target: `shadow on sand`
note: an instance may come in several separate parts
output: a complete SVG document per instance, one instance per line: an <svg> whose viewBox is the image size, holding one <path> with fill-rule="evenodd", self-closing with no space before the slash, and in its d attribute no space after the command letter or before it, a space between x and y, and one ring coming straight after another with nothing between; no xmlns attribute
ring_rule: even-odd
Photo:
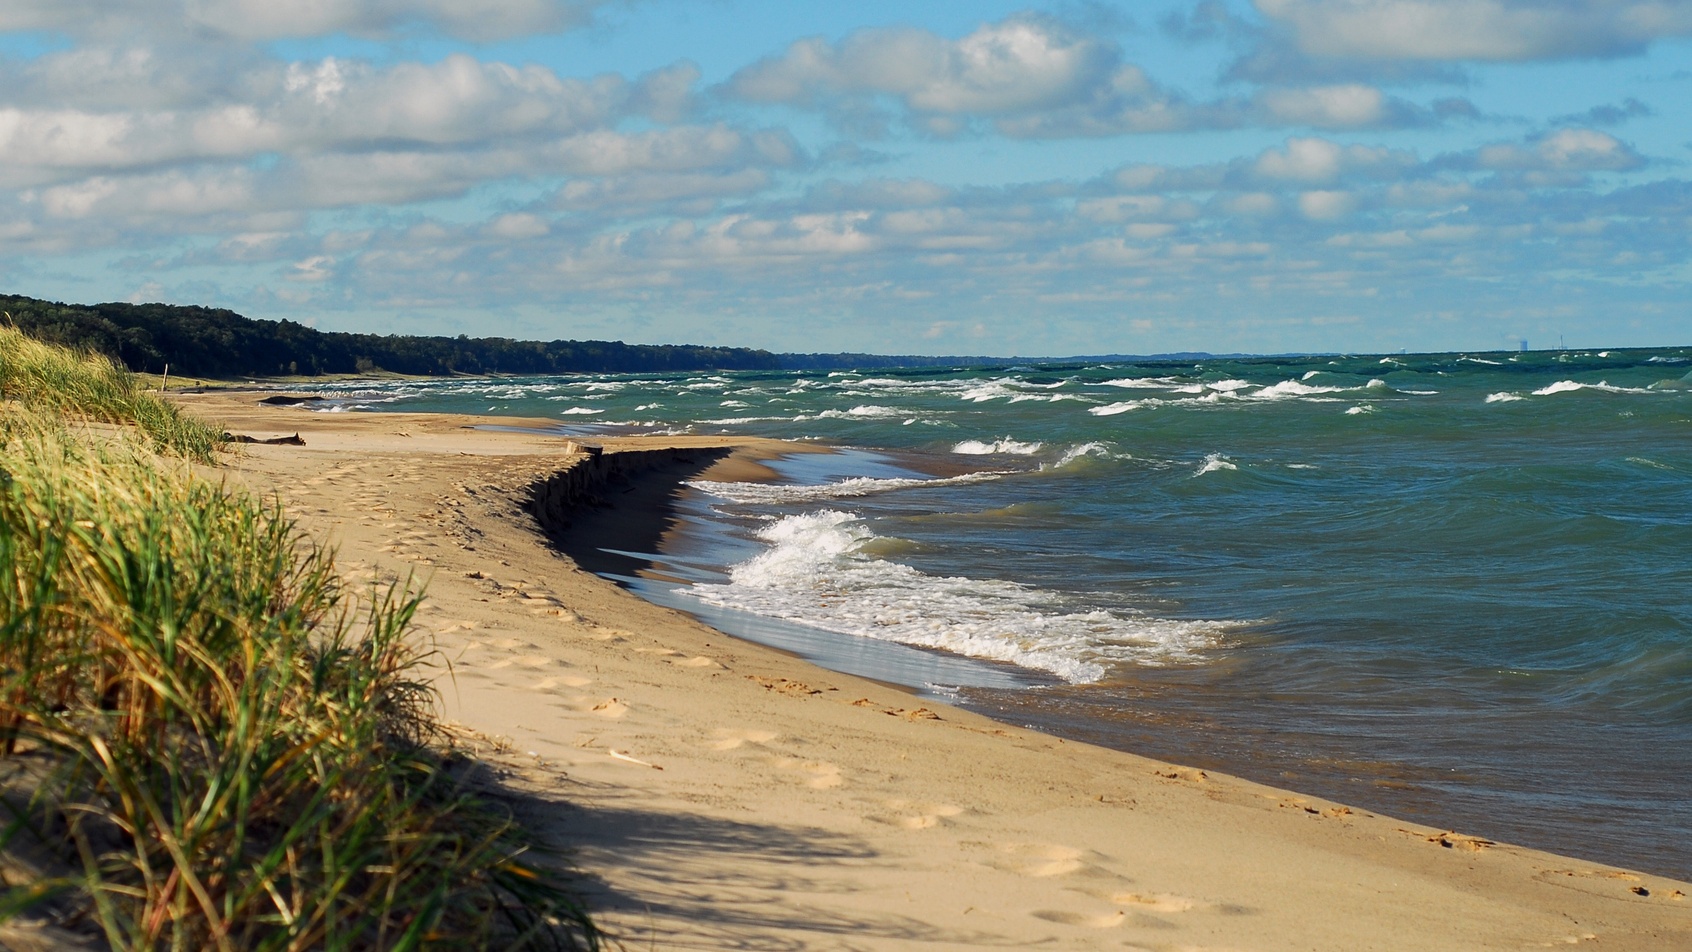
<svg viewBox="0 0 1692 952"><path fill-rule="evenodd" d="M659 813L619 804L617 788L575 788L566 802L526 796L512 805L531 826L586 865L615 868L614 881L591 875L581 878L579 892L597 919L608 920L614 940L627 948L709 948L771 952L823 948L859 948L888 942L931 943L941 947L1009 947L1021 944L988 932L950 930L886 910L893 895L878 896L864 887L865 873L895 862L857 838L814 827L742 821L691 814Z"/></svg>

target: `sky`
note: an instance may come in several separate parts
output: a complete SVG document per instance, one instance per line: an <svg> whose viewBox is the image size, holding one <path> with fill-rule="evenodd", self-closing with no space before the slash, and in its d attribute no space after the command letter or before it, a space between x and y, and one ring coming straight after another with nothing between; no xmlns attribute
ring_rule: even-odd
<svg viewBox="0 0 1692 952"><path fill-rule="evenodd" d="M1692 344L1692 0L1189 0L1170 2L857 0L6 0L0 7L0 291L66 301L200 304L329 330L748 346L777 350L1021 356L1172 352L1378 352Z"/></svg>

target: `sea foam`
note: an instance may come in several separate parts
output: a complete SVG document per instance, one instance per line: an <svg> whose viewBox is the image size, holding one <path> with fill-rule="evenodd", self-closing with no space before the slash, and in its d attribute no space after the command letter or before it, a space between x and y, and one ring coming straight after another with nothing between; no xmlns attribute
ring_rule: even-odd
<svg viewBox="0 0 1692 952"><path fill-rule="evenodd" d="M963 440L952 447L952 453L964 455L1032 455L1040 450L1044 444L1040 442L1022 442L1007 437L987 443L979 440Z"/></svg>
<svg viewBox="0 0 1692 952"><path fill-rule="evenodd" d="M928 575L908 565L868 554L889 547L853 514L826 510L781 518L758 533L769 549L732 569L728 584L699 584L686 591L709 604L779 618L827 631L924 647L1041 670L1076 684L1100 680L1111 667L1130 664L1163 665L1193 661L1221 643L1232 622L1170 620L1118 611L1078 608L1057 594L1006 581Z"/></svg>
<svg viewBox="0 0 1692 952"><path fill-rule="evenodd" d="M1194 475L1196 477L1219 471L1232 471L1237 470L1238 466L1221 453L1211 453L1206 456Z"/></svg>
<svg viewBox="0 0 1692 952"><path fill-rule="evenodd" d="M998 479L1009 474L999 471L987 471L942 478L890 478L854 477L828 483L803 485L768 483L698 480L688 481L686 485L722 499L741 504L776 504L858 497L899 490L979 483Z"/></svg>
<svg viewBox="0 0 1692 952"><path fill-rule="evenodd" d="M1593 390L1611 393L1634 393L1638 394L1651 393L1654 391L1644 388L1634 388L1608 385L1607 381L1601 381L1595 384L1587 384L1564 379L1532 393L1537 396L1543 396L1582 390Z"/></svg>

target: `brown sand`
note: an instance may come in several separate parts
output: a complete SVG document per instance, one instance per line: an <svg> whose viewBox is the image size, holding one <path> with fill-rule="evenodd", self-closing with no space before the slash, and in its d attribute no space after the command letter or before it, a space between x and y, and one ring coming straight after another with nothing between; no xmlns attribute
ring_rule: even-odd
<svg viewBox="0 0 1692 952"><path fill-rule="evenodd" d="M305 528L338 544L342 568L361 578L417 573L430 587L419 622L453 664L440 683L447 717L473 734L532 803L525 811L550 842L573 845L598 920L631 948L844 949L1079 948L1206 950L1692 949L1692 886L1380 816L1266 786L1045 736L937 705L726 636L680 613L648 604L585 571L551 547L523 506L525 486L574 464L553 437L465 428L472 418L393 414L330 414L257 406L258 394L185 397L195 411L234 431L264 438L301 432L306 446L249 446L225 468L255 487L277 490ZM581 517L562 535L567 546L637 548L663 530L661 503L689 463L605 490L612 506ZM755 477L760 459L795 448L767 441L667 438L605 440L608 452L654 446L733 446L712 477Z"/></svg>

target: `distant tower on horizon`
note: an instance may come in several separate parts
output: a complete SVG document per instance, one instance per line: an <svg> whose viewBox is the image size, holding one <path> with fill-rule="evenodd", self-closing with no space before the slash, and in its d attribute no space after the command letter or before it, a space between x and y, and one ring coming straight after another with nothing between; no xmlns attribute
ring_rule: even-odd
<svg viewBox="0 0 1692 952"><path fill-rule="evenodd" d="M1527 339L1523 338L1520 343L1520 351L1524 353L1528 351L1529 347Z"/></svg>

